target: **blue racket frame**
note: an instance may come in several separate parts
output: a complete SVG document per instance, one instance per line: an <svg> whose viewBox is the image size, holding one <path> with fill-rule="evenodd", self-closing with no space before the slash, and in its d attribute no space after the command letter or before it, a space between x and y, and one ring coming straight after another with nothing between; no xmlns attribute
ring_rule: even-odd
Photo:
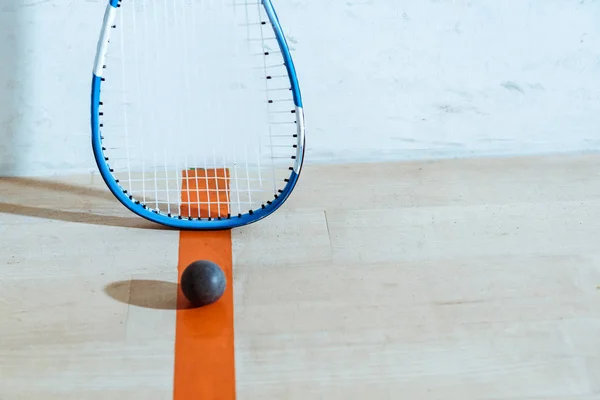
<svg viewBox="0 0 600 400"><path fill-rule="evenodd" d="M297 115L298 147L297 156L286 185L272 200L258 209L239 215L217 218L188 218L180 216L170 216L153 210L130 197L116 179L104 153L100 120L101 91L102 85L104 64L111 30L118 9L122 0L110 0L105 12L102 29L98 43L91 88L91 138L94 157L99 171L105 183L114 196L127 208L134 213L146 219L162 225L183 230L219 230L230 229L254 223L270 215L280 208L289 197L297 184L304 160L305 142L305 132L303 106L301 93L295 68L287 42L271 0L261 0L275 35L285 63L289 78Z"/></svg>

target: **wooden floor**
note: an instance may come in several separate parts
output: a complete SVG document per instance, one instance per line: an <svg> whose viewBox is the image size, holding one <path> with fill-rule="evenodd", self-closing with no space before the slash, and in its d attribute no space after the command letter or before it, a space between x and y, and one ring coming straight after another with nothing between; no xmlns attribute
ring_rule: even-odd
<svg viewBox="0 0 600 400"><path fill-rule="evenodd" d="M583 400L600 399L600 155L524 158L449 160L426 162L306 167L297 191L282 210L265 221L233 231L237 399L346 400L406 399ZM0 399L154 400L172 398L178 234L133 216L112 198L97 175L56 179L0 179Z"/></svg>

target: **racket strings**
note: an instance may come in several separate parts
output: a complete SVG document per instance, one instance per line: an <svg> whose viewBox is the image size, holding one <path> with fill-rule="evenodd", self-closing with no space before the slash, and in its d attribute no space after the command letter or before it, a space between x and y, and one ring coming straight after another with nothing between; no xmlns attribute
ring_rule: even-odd
<svg viewBox="0 0 600 400"><path fill-rule="evenodd" d="M238 215L259 209L275 199L287 183L298 145L295 109L287 70L261 1L236 3L233 12L230 4L213 0L132 0L121 4L119 22L107 56L108 70L102 92L105 108L102 121L105 151L116 179L131 198L158 212L197 218L206 218L216 214Z"/></svg>

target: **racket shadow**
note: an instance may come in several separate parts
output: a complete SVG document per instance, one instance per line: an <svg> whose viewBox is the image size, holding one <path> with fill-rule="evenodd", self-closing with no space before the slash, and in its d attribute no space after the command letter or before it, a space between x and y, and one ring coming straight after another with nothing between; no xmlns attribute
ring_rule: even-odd
<svg viewBox="0 0 600 400"><path fill-rule="evenodd" d="M35 178L0 178L0 191L3 199L8 198L13 201L0 201L0 213L86 224L127 228L165 230L170 228L161 225L155 224L140 217L126 215L130 213L105 189L104 190L88 186Z"/></svg>

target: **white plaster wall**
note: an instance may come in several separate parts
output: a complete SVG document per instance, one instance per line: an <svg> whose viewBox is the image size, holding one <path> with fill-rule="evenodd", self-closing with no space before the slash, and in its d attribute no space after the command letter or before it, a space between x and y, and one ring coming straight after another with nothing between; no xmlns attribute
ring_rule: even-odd
<svg viewBox="0 0 600 400"><path fill-rule="evenodd" d="M294 53L304 96L307 121L307 162L331 162L593 151L600 151L600 0L361 0L274 0ZM106 0L0 0L0 175L42 175L95 170L89 144L89 86L96 41Z"/></svg>

